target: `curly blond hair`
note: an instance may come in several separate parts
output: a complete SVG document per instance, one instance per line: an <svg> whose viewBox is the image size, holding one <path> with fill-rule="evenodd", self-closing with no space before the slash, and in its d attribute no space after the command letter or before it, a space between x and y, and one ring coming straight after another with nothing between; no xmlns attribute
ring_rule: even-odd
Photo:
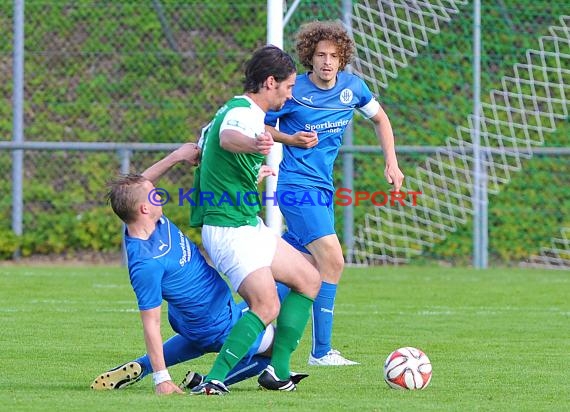
<svg viewBox="0 0 570 412"><path fill-rule="evenodd" d="M353 60L355 53L355 43L346 30L340 21L313 21L302 25L296 35L296 50L300 63L306 68L312 70L312 60L317 44L321 41L326 40L331 41L337 45L337 50L340 60L340 65L339 70L343 70Z"/></svg>

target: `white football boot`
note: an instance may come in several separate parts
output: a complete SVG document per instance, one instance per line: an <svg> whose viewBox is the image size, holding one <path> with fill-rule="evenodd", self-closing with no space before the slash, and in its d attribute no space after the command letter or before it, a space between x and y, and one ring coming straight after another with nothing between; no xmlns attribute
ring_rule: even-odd
<svg viewBox="0 0 570 412"><path fill-rule="evenodd" d="M326 354L322 357L318 358L313 357L311 353L308 362L309 365L318 366L343 366L356 365L360 363L346 359L342 356L338 350L332 349Z"/></svg>

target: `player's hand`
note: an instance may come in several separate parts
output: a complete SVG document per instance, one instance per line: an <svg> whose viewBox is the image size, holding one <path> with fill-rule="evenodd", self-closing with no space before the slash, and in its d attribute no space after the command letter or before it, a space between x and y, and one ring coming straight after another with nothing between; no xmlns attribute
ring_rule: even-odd
<svg viewBox="0 0 570 412"><path fill-rule="evenodd" d="M288 144L292 146L303 148L312 148L318 144L318 136L315 131L309 132L303 131L299 131L292 135L292 138Z"/></svg>
<svg viewBox="0 0 570 412"><path fill-rule="evenodd" d="M201 158L201 151L196 143L186 143L176 150L176 154L179 159L193 166L199 165Z"/></svg>
<svg viewBox="0 0 570 412"><path fill-rule="evenodd" d="M166 395L174 393L180 394L184 394L184 392L176 385L175 385L173 381L169 380L156 385L155 390L156 394L159 395Z"/></svg>
<svg viewBox="0 0 570 412"><path fill-rule="evenodd" d="M263 155L268 155L270 152L274 144L274 141L272 136L269 132L265 131L255 136L255 144L257 152Z"/></svg>
<svg viewBox="0 0 570 412"><path fill-rule="evenodd" d="M259 171L257 181L258 184L262 182L265 177L272 176L276 176L277 174L276 173L270 166L266 165L262 165Z"/></svg>
<svg viewBox="0 0 570 412"><path fill-rule="evenodd" d="M384 173L386 179L388 183L394 186L394 191L399 192L402 186L403 180L404 180L404 176L397 164L387 164Z"/></svg>

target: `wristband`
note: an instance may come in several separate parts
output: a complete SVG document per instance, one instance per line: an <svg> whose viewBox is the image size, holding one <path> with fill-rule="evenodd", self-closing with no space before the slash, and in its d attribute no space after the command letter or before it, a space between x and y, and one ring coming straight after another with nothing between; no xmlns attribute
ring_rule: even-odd
<svg viewBox="0 0 570 412"><path fill-rule="evenodd" d="M153 380L155 386L166 381L172 380L169 373L167 369L164 369L164 370L153 372L152 376Z"/></svg>

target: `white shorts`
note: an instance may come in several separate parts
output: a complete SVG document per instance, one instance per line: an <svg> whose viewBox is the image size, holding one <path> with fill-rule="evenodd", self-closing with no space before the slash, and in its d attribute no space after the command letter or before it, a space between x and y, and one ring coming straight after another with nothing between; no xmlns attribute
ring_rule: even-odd
<svg viewBox="0 0 570 412"><path fill-rule="evenodd" d="M202 242L207 253L217 269L228 277L233 288L236 292L244 279L251 273L261 268L271 266L276 251L278 238L276 234L267 227L259 217L257 226L223 227L206 225L202 226Z"/></svg>
<svg viewBox="0 0 570 412"><path fill-rule="evenodd" d="M272 344L274 340L275 330L274 324L269 323L266 328L259 346L256 352L256 354L265 353Z"/></svg>

